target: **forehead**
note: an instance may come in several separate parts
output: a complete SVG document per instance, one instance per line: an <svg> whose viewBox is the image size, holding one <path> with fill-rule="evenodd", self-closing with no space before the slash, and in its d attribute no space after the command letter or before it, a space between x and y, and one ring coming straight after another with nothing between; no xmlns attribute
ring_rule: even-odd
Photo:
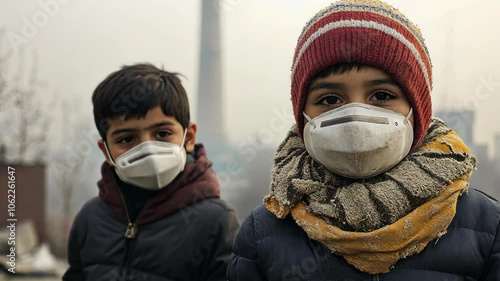
<svg viewBox="0 0 500 281"><path fill-rule="evenodd" d="M319 80L329 80L334 79L341 80L345 80L345 82L354 81L352 82L360 81L381 79L394 81L392 77L388 73L381 69L365 65L359 67L354 67L347 69L341 69L333 70L332 72L321 75L312 80L311 84Z"/></svg>
<svg viewBox="0 0 500 281"><path fill-rule="evenodd" d="M141 117L134 117L125 119L125 115L121 115L121 116L110 119L109 120L110 129L117 129L125 127L136 128L140 128L144 127L161 122L165 122L169 123L173 126L182 126L174 116L168 116L164 114L160 106L151 109L147 112L145 116Z"/></svg>

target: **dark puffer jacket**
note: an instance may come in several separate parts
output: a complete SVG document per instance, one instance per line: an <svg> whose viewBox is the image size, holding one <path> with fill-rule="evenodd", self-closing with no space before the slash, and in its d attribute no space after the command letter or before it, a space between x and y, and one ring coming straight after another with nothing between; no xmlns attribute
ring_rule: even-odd
<svg viewBox="0 0 500 281"><path fill-rule="evenodd" d="M283 220L277 218L262 205L254 210L242 225L237 235L230 264L228 270L228 280L233 281L283 281L287 280L292 281L304 280L359 281L377 280L392 281L500 281L500 203L476 190L471 189L459 198L456 215L445 235L438 240L433 241L420 253L399 261L388 274L370 275L359 271L349 264L340 256L334 255L321 243L309 239L306 234L294 221L290 216Z"/></svg>
<svg viewBox="0 0 500 281"><path fill-rule="evenodd" d="M237 230L237 223L234 214L222 200L214 198L190 206L170 216L152 223L139 226L135 239L126 239L124 235L127 229L127 225L119 221L108 206L98 197L85 204L76 220L78 224L74 225L72 238L69 249L71 262L80 266L71 268L66 274L63 280L119 281L122 276L120 269L129 271L125 280L149 280L153 281L188 280L224 280L232 239L232 234Z"/></svg>
<svg viewBox="0 0 500 281"><path fill-rule="evenodd" d="M102 166L102 178L98 184L100 190L99 197L91 200L84 205L75 219L70 236L68 250L69 269L63 277L63 281L110 281L133 280L165 281L224 280L235 234L239 226L235 213L223 200L219 199L219 187L215 174L210 168L211 162L206 159L204 149L198 148L196 157L173 182L163 189L147 196L137 196L141 193L128 193L124 190L134 187L124 185L116 176L113 169L106 163ZM136 209L132 204L147 199L144 206ZM137 216L131 214L139 209Z"/></svg>

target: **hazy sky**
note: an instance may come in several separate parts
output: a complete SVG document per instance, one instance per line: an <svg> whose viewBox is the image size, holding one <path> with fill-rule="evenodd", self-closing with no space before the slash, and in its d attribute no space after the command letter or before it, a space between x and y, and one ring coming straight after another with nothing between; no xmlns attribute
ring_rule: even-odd
<svg viewBox="0 0 500 281"><path fill-rule="evenodd" d="M43 93L49 97L55 93L74 103L73 111L86 122L92 122L90 97L95 87L108 74L123 65L138 62L150 62L171 71L183 73L188 79L183 81L191 102L192 116L196 122L196 93L199 46L200 0L63 0L0 0L0 26L5 27L5 34L22 36L30 22L36 24L36 29L22 45L37 52L41 79L49 86ZM229 140L236 144L243 141L251 134L270 127L269 119L275 116L283 118L283 128L277 131L271 142L274 146L281 141L291 121L282 116L291 116L290 89L290 66L297 37L308 19L318 10L332 1L262 0L221 0L222 22L224 118ZM478 110L476 137L481 142L492 142L494 133L500 133L500 124L493 119L500 103L500 36L498 32L500 0L467 1L463 0L395 0L388 2L396 6L420 27L428 45L434 67L434 88L433 95L434 109L453 106ZM61 141L61 132L54 130L53 138ZM3 50L12 44L4 37ZM56 109L51 109L52 114L59 116ZM43 7L50 3L48 13Z"/></svg>

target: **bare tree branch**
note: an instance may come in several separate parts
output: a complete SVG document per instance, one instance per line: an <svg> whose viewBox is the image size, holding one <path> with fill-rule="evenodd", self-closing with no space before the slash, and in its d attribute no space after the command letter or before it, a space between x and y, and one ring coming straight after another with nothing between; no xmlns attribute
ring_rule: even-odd
<svg viewBox="0 0 500 281"><path fill-rule="evenodd" d="M0 124L4 127L10 128L13 133L2 138L2 142L0 145L5 145L6 155L6 161L17 163L43 163L46 161L47 147L47 138L50 115L48 110L43 105L40 101L40 92L45 84L39 80L38 57L37 53L33 49L28 58L25 49L20 48L14 58L12 51L5 52L0 48ZM0 44L3 40L4 30L0 29ZM14 65L10 65L13 61ZM10 70L14 67L14 71Z"/></svg>

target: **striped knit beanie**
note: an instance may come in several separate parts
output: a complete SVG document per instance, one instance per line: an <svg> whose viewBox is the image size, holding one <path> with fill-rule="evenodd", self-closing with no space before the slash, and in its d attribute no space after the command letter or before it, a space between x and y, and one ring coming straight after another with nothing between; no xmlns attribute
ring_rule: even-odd
<svg viewBox="0 0 500 281"><path fill-rule="evenodd" d="M414 119L414 139L412 150L420 144L429 126L432 114L430 93L432 88L432 69L430 57L419 29L401 13L390 5L378 0L340 0L317 13L305 26L298 40L293 61L291 79L292 79L291 96L295 118L301 137L303 133L304 123L303 112L311 78L324 68L341 63L354 62L367 65L381 69L388 73L400 86L407 97L413 109Z"/></svg>

